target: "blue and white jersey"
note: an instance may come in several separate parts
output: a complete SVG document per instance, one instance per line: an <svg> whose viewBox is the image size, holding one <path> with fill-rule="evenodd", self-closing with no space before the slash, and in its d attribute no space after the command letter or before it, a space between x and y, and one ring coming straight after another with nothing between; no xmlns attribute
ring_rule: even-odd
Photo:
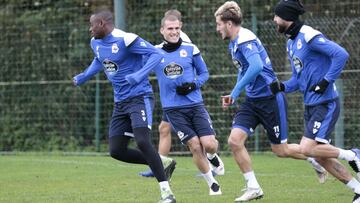
<svg viewBox="0 0 360 203"><path fill-rule="evenodd" d="M152 45L135 34L131 33L127 33L118 29L114 29L111 33L101 39L91 39L91 47L95 56L90 66L83 72L75 76L74 79L76 85L80 85L84 83L100 71L104 70L108 80L112 83L114 94L114 101L117 102L132 97L148 93L152 93L152 89L147 76L152 70L162 59L162 54ZM147 62L143 65L142 57L147 55L148 59Z"/></svg>
<svg viewBox="0 0 360 203"><path fill-rule="evenodd" d="M234 100L241 92L244 87L245 87L247 97L254 98L264 97L272 95L271 91L268 85L276 79L276 76L272 68L271 62L266 51L261 42L254 33L249 30L245 28L241 27L239 32L236 38L229 43L229 50L232 57L233 62L238 71L238 75L237 84L234 89L231 95ZM254 74L251 74L250 78L243 78L246 72L251 72L255 71ZM251 70L249 69L254 61L256 64L256 70ZM255 55L258 55L252 59L250 64L250 59Z"/></svg>
<svg viewBox="0 0 360 203"><path fill-rule="evenodd" d="M161 104L164 109L168 108L181 107L187 106L187 107L199 105L203 103L200 87L206 82L209 76L207 67L201 56L200 52L196 45L191 43L183 42L182 43L179 48L175 51L169 53L161 49L163 44L155 46L164 53L164 57L155 69L155 73L159 84ZM186 82L195 82L196 86L195 90L186 95L180 95L176 93L176 87L181 85Z"/></svg>
<svg viewBox="0 0 360 203"><path fill-rule="evenodd" d="M284 82L286 93L298 90L304 95L304 101L305 105L314 105L330 101L338 97L338 93L334 82L339 76L349 56L345 49L327 38L320 32L307 25L303 25L298 34L294 40L289 39L287 43L287 50L292 69L292 76L289 80ZM330 83L323 95L310 90L310 88L320 82L322 79L326 79Z"/></svg>
<svg viewBox="0 0 360 203"><path fill-rule="evenodd" d="M180 37L182 40L182 41L190 43L192 43L191 39L189 38L187 34L182 31L180 31Z"/></svg>

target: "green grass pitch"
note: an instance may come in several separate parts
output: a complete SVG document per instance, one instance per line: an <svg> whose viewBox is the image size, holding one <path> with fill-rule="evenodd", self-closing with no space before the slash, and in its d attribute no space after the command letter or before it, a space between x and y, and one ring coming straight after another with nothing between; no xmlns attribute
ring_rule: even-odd
<svg viewBox="0 0 360 203"><path fill-rule="evenodd" d="M44 154L23 153L15 155L0 155L0 203L15 203L19 202L34 203L48 202L71 203L81 202L108 203L117 202L121 203L148 202L157 202L159 198L159 187L154 178L145 178L138 175L140 171L146 170L148 166L122 163L107 156L67 156L56 154ZM281 159L267 153L265 154L252 154L254 170L265 194L263 199L254 202L259 203L264 202L275 203L310 203L351 202L354 194L343 184L330 176L325 184L319 184L315 173L308 162L289 159ZM222 187L223 196L209 196L206 182L201 178L195 177L198 172L190 157L175 157L178 164L171 180L171 186L178 203L206 203L233 202L236 196L241 195L241 190L245 185L243 177L231 156L222 157L225 164L226 170L225 176L216 177Z"/></svg>

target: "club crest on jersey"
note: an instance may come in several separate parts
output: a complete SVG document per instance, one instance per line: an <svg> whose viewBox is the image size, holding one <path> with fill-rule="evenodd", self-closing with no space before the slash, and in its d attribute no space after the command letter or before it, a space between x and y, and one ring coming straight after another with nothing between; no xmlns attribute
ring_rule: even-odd
<svg viewBox="0 0 360 203"><path fill-rule="evenodd" d="M300 73L303 68L303 64L301 60L296 56L293 56L292 58L295 69L297 73Z"/></svg>
<svg viewBox="0 0 360 203"><path fill-rule="evenodd" d="M297 44L297 48L298 50L302 48L302 44L301 39L298 39Z"/></svg>
<svg viewBox="0 0 360 203"><path fill-rule="evenodd" d="M117 65L113 62L107 59L105 59L102 63L104 68L106 72L111 74L115 73L118 69Z"/></svg>
<svg viewBox="0 0 360 203"><path fill-rule="evenodd" d="M242 71L243 66L241 62L235 58L233 58L232 61L235 67L236 68L240 70L238 71Z"/></svg>
<svg viewBox="0 0 360 203"><path fill-rule="evenodd" d="M165 76L171 79L174 79L182 75L183 73L183 67L182 67L178 64L177 64L174 62L173 62L169 64L163 69Z"/></svg>
<svg viewBox="0 0 360 203"><path fill-rule="evenodd" d="M188 54L186 50L182 49L181 49L179 53L180 53L180 57L186 57Z"/></svg>
<svg viewBox="0 0 360 203"><path fill-rule="evenodd" d="M321 122L315 121L314 123L313 130L313 134L316 134L320 128L321 126Z"/></svg>
<svg viewBox="0 0 360 203"><path fill-rule="evenodd" d="M120 50L119 49L116 43L115 42L112 46L112 53L116 53Z"/></svg>

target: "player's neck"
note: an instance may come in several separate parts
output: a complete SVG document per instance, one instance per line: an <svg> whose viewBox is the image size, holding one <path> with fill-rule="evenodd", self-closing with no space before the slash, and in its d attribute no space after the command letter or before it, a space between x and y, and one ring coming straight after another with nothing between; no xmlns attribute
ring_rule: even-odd
<svg viewBox="0 0 360 203"><path fill-rule="evenodd" d="M241 26L235 26L233 27L232 27L230 31L231 35L230 39L231 39L232 42L235 38L236 39L237 36L241 28Z"/></svg>

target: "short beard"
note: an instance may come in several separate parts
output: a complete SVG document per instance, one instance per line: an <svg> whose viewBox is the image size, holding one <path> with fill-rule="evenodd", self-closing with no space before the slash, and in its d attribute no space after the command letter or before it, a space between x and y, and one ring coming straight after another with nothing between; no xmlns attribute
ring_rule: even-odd
<svg viewBox="0 0 360 203"><path fill-rule="evenodd" d="M286 31L286 27L284 26L278 25L277 30L278 32L282 34L283 33Z"/></svg>

